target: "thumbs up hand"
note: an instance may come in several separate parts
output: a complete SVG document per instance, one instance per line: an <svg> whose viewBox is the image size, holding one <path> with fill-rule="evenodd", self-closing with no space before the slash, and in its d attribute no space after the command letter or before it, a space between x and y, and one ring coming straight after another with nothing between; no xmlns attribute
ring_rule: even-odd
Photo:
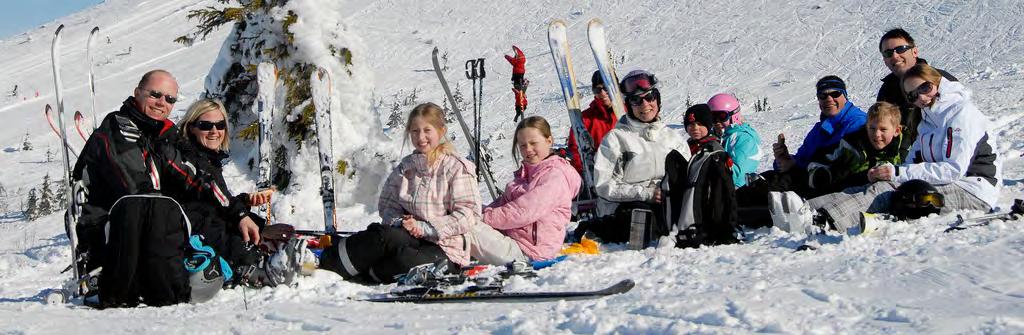
<svg viewBox="0 0 1024 335"><path fill-rule="evenodd" d="M773 144L773 152L775 159L776 166L780 171L784 172L789 170L795 163L795 162L789 152L787 147L785 143L785 138L784 134L780 133L777 138L777 142Z"/></svg>

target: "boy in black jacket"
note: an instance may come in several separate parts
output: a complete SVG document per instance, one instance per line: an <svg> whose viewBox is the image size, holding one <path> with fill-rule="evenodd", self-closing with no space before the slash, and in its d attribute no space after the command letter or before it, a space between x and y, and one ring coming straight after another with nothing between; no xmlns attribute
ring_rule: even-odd
<svg viewBox="0 0 1024 335"><path fill-rule="evenodd" d="M677 247L697 247L701 245L711 245L736 243L736 213L735 188L732 178L731 171L732 161L717 138L710 131L712 124L711 109L705 104L691 106L685 113L684 124L690 137L688 141L692 156L688 163L682 155L675 152L669 154L666 163L666 178L663 182L664 193L668 195L671 222L675 222L680 230L677 236Z"/></svg>

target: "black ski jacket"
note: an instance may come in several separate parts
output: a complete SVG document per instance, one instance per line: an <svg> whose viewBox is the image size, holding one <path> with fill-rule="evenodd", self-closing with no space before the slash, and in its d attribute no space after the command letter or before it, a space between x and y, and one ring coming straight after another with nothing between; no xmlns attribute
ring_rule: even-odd
<svg viewBox="0 0 1024 335"><path fill-rule="evenodd" d="M917 137L917 126L921 119L921 110L907 101L899 78L894 73L890 73L880 80L883 82L877 94L876 101L882 101L891 103L899 107L901 112L901 123L903 126L903 134L905 138L910 140L901 142L900 150L907 151ZM958 81L958 79L946 71L936 68L948 81ZM926 60L922 58L917 58L917 62L921 64L927 64Z"/></svg>
<svg viewBox="0 0 1024 335"><path fill-rule="evenodd" d="M219 206L226 207L230 204L223 187L214 182L210 175L196 169L194 165L186 160L176 144L181 139L173 122L166 120L155 120L143 114L136 106L134 98L128 97L119 110L107 115L87 141L72 172L76 201L81 210L77 227L81 251L88 251L91 245L102 245L105 239L104 230L110 208L117 200L126 195L149 194L162 194L178 199L186 192L203 192ZM165 191L167 185L175 185Z"/></svg>
<svg viewBox="0 0 1024 335"><path fill-rule="evenodd" d="M238 224L241 219L250 214L247 202L248 194L244 193L228 198L229 206L220 206L218 200L211 198L212 194L193 190L182 189L173 193L181 193L178 199L183 207L193 227L193 235L201 235L206 243L212 246L223 255L226 253L225 234L240 236ZM228 190L222 171L223 166L222 162L228 158L228 154L218 151L211 151L190 139L181 141L181 151L189 162L193 163L197 169L210 176L210 181L215 183L223 190ZM250 216L259 225L263 220Z"/></svg>

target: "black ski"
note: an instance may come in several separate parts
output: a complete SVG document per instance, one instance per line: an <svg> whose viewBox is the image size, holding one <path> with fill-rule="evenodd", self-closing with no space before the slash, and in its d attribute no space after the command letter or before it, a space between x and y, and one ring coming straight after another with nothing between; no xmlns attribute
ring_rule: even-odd
<svg viewBox="0 0 1024 335"><path fill-rule="evenodd" d="M367 299L363 301L379 302L441 303L484 302L540 302L566 300L584 300L625 293L629 291L635 286L635 282L629 278L606 288L592 291L568 291L546 292L506 292L488 289L473 292L473 286L468 290L450 293L440 292L436 290L428 290L422 294L392 295Z"/></svg>

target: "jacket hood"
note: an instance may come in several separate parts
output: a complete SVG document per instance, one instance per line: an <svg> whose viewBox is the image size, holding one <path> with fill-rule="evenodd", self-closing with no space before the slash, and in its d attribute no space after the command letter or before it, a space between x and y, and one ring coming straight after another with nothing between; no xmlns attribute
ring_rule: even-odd
<svg viewBox="0 0 1024 335"><path fill-rule="evenodd" d="M729 126L724 129L724 137L737 133L745 133L752 136L757 136L756 132L747 122L742 124L734 124Z"/></svg>
<svg viewBox="0 0 1024 335"><path fill-rule="evenodd" d="M654 121L647 123L642 122L632 117L627 114L622 116L617 123L615 128L639 134L644 139L650 141L654 140L661 129L665 127L665 122L659 117Z"/></svg>
<svg viewBox="0 0 1024 335"><path fill-rule="evenodd" d="M578 174L569 161L555 154L553 154L536 164L528 164L524 162L522 167L514 173L515 177L529 180L538 175L548 170L558 171L565 175ZM578 189L579 185L572 185L572 189ZM567 179L572 180L572 178Z"/></svg>
<svg viewBox="0 0 1024 335"><path fill-rule="evenodd" d="M970 101L971 93L963 84L942 78L938 90L939 94L932 106L922 109L922 117L924 121L936 125L944 124L949 120L957 116L963 109L959 104Z"/></svg>
<svg viewBox="0 0 1024 335"><path fill-rule="evenodd" d="M120 111L124 112L143 133L152 136L162 136L170 132L176 132L173 122L167 119L157 120L151 118L138 109L134 97L128 97L123 103Z"/></svg>

